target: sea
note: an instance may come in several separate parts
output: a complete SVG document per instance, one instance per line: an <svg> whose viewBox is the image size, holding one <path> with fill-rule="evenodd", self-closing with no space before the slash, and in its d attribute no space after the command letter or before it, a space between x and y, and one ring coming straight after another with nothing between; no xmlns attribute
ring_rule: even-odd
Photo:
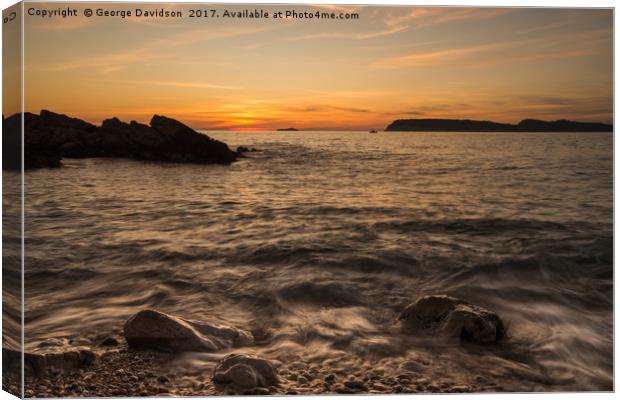
<svg viewBox="0 0 620 400"><path fill-rule="evenodd" d="M404 340L394 321L400 310L423 295L448 294L495 311L507 325L506 343L492 346L477 365L480 375L502 368L525 380L538 380L538 390L613 390L613 133L548 133L302 132L237 132L209 131L205 133L234 147L241 146L257 149L231 165L168 164L117 159L65 159L63 168L34 170L25 172L25 348L30 351L49 338L75 338L107 334L140 309L151 308L184 317L252 330L261 345L276 353L278 344L291 343L325 352L335 349L372 357L374 351L386 358L417 346ZM17 174L4 171L4 244L19 244L19 229L6 223L19 210ZM459 363L483 352L456 344L441 353ZM18 326L18 303L5 302L5 329ZM6 279L19 283L19 272L5 272ZM7 252L5 263L19 259ZM17 343L4 338L5 347Z"/></svg>

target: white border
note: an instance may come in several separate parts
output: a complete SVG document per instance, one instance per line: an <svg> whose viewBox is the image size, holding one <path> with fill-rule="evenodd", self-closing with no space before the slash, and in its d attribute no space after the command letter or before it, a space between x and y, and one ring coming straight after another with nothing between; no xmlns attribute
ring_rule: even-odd
<svg viewBox="0 0 620 400"><path fill-rule="evenodd" d="M170 3L186 3L191 2L198 3L249 4L253 3L286 4L340 4L377 5L432 6L507 7L549 7L572 8L582 7L593 8L615 8L615 1L603 0L535 0L451 0L447 1L437 0L424 0L419 2L410 0L354 0L350 1L336 0L291 1L283 0L269 0L265 1L255 0L211 0L202 2L198 1L166 0L161 2ZM506 394L419 394L370 396L370 398L397 400L405 399L409 400L418 399L453 399L457 398L476 399L500 399L504 400L531 399L541 398L550 400L603 399L616 398L616 393L598 393L587 392L583 393L530 393ZM615 196L615 184L620 168L615 162L615 155L620 145L615 139L614 132L614 227L617 226L618 217L615 211L620 202ZM292 396L286 397L293 399L297 398L307 400L318 398L327 398L342 399L343 395L327 395L323 396ZM616 309L614 315L614 360L616 359L619 334L615 326ZM617 72L616 54L616 45L618 37L614 22L614 79ZM104 2L133 3L152 3L156 1L140 0L129 1L115 0L108 0ZM616 257L619 241L614 228L614 265L616 265ZM0 0L0 5L3 10L17 2L10 0ZM619 84L614 80L614 127L617 123L615 108L615 95ZM16 399L4 391L0 391L0 400ZM619 296L615 289L616 281L614 272L614 305L618 304ZM614 387L618 381L619 374L614 361ZM367 399L369 395L362 396L343 396L349 398ZM265 397L244 396L243 398L258 399L265 399ZM212 399L215 397L191 397L197 399ZM22 277L22 297L24 292ZM23 190L23 173L22 175L22 192ZM0 164L3 159L0 153ZM23 61L23 45L22 47L22 63ZM71 0L66 2L81 2ZM22 93L23 95L23 78L22 80ZM24 100L22 95L22 109ZM22 233L23 231L23 217L22 219ZM0 90L2 85L0 78ZM277 396L267 396L272 398Z"/></svg>

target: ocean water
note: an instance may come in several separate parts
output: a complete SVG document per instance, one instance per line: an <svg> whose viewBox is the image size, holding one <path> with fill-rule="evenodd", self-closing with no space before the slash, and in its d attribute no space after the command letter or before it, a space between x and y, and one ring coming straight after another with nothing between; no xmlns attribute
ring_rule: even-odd
<svg viewBox="0 0 620 400"><path fill-rule="evenodd" d="M120 329L128 316L146 307L181 316L249 329L258 337L258 347L272 356L305 348L329 358L330 352L350 352L365 357L395 357L429 344L408 341L393 323L400 309L425 294L451 294L496 311L508 325L507 343L487 349L457 345L440 348L435 354L482 374L495 374L522 390L610 390L612 386L613 266L612 188L613 138L611 133L413 133L317 132L207 132L232 146L243 145L259 149L231 166L158 164L116 159L66 159L64 168L26 172L26 268L25 273L26 349L32 349L45 339L92 337ZM13 205L4 203L7 214Z"/></svg>

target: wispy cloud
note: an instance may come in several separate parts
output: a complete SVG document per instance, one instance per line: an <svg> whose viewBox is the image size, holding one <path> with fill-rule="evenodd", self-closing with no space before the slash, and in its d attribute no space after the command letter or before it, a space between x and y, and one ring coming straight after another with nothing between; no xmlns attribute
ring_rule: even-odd
<svg viewBox="0 0 620 400"><path fill-rule="evenodd" d="M123 70L132 65L138 64L142 65L163 60L176 58L172 51L178 48L187 46L199 42L205 42L237 36L248 35L264 32L267 28L253 27L229 27L216 30L204 28L185 31L170 37L157 39L146 43L140 47L113 53L94 55L62 63L44 65L40 68L47 71L60 72L87 68L94 69L100 74L104 75Z"/></svg>
<svg viewBox="0 0 620 400"><path fill-rule="evenodd" d="M378 31L368 32L325 32L288 38L287 40L290 41L310 40L317 39L329 39L338 38L356 40L365 40L394 34L406 30L407 26L402 26L400 27L393 27Z"/></svg>
<svg viewBox="0 0 620 400"><path fill-rule="evenodd" d="M389 26L400 26L406 22L412 28L420 28L434 26L451 22L492 18L509 14L517 9L503 8L467 8L445 7L435 7L433 8L413 8L407 14L393 15L386 18L385 23Z"/></svg>
<svg viewBox="0 0 620 400"><path fill-rule="evenodd" d="M163 86L181 88L209 89L224 90L242 90L245 88L238 86L234 86L214 84L209 83L197 82L164 81L148 80L139 80L137 81L119 81L119 82L135 84L140 85L146 85Z"/></svg>
<svg viewBox="0 0 620 400"><path fill-rule="evenodd" d="M288 112L303 113L327 113L335 111L339 111L347 113L369 113L373 112L368 108L356 107L348 107L338 106L326 104L322 104L318 105L310 105L298 107L285 107L282 109Z"/></svg>
<svg viewBox="0 0 620 400"><path fill-rule="evenodd" d="M448 8L439 7L435 8L414 8L403 14L389 16L383 20L383 29L371 31L357 32L324 32L293 37L286 39L288 41L293 41L337 38L355 40L366 40L393 35L399 33L412 29L432 26L450 22L475 19L491 18L510 13L512 9ZM350 12L352 10L343 10Z"/></svg>
<svg viewBox="0 0 620 400"><path fill-rule="evenodd" d="M313 5L313 7L315 7L329 10L342 12L351 13L358 11L363 7L348 5L341 5L321 4Z"/></svg>
<svg viewBox="0 0 620 400"><path fill-rule="evenodd" d="M465 57L490 51L500 49L506 46L501 44L490 44L488 45L481 45L468 47L454 48L421 52L417 52L400 56L392 57L377 61L372 66L376 68L390 68L413 67L418 67L442 64L449 63Z"/></svg>
<svg viewBox="0 0 620 400"><path fill-rule="evenodd" d="M482 44L427 51L422 51L380 59L370 65L374 69L410 68L447 65L451 65L458 61L460 67L468 67L485 66L518 61L527 61L549 59L580 57L588 56L592 53L584 39L580 44L585 48L576 48L567 44L565 39L561 42L554 42L548 37L522 40Z"/></svg>

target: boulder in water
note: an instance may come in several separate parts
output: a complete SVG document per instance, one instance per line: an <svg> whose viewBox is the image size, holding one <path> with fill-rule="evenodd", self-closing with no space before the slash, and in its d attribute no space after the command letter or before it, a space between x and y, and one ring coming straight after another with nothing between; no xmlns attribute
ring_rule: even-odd
<svg viewBox="0 0 620 400"><path fill-rule="evenodd" d="M132 316L127 320L124 326L124 336L129 346L137 348L152 348L167 351L187 351L210 352L217 351L228 348L249 345L253 343L253 336L248 332L234 328L218 326L213 324L185 319L173 316L153 310L143 310Z"/></svg>
<svg viewBox="0 0 620 400"><path fill-rule="evenodd" d="M219 361L214 371L213 382L220 384L230 384L242 388L268 387L278 385L279 379L276 368L267 360L239 354L230 354Z"/></svg>
<svg viewBox="0 0 620 400"><path fill-rule="evenodd" d="M451 337L457 337L480 343L491 343L501 339L505 336L504 324L497 314L480 306L473 305L463 300L444 295L429 295L421 298L406 307L397 318L403 328L410 331L421 332L431 335L441 335Z"/></svg>

